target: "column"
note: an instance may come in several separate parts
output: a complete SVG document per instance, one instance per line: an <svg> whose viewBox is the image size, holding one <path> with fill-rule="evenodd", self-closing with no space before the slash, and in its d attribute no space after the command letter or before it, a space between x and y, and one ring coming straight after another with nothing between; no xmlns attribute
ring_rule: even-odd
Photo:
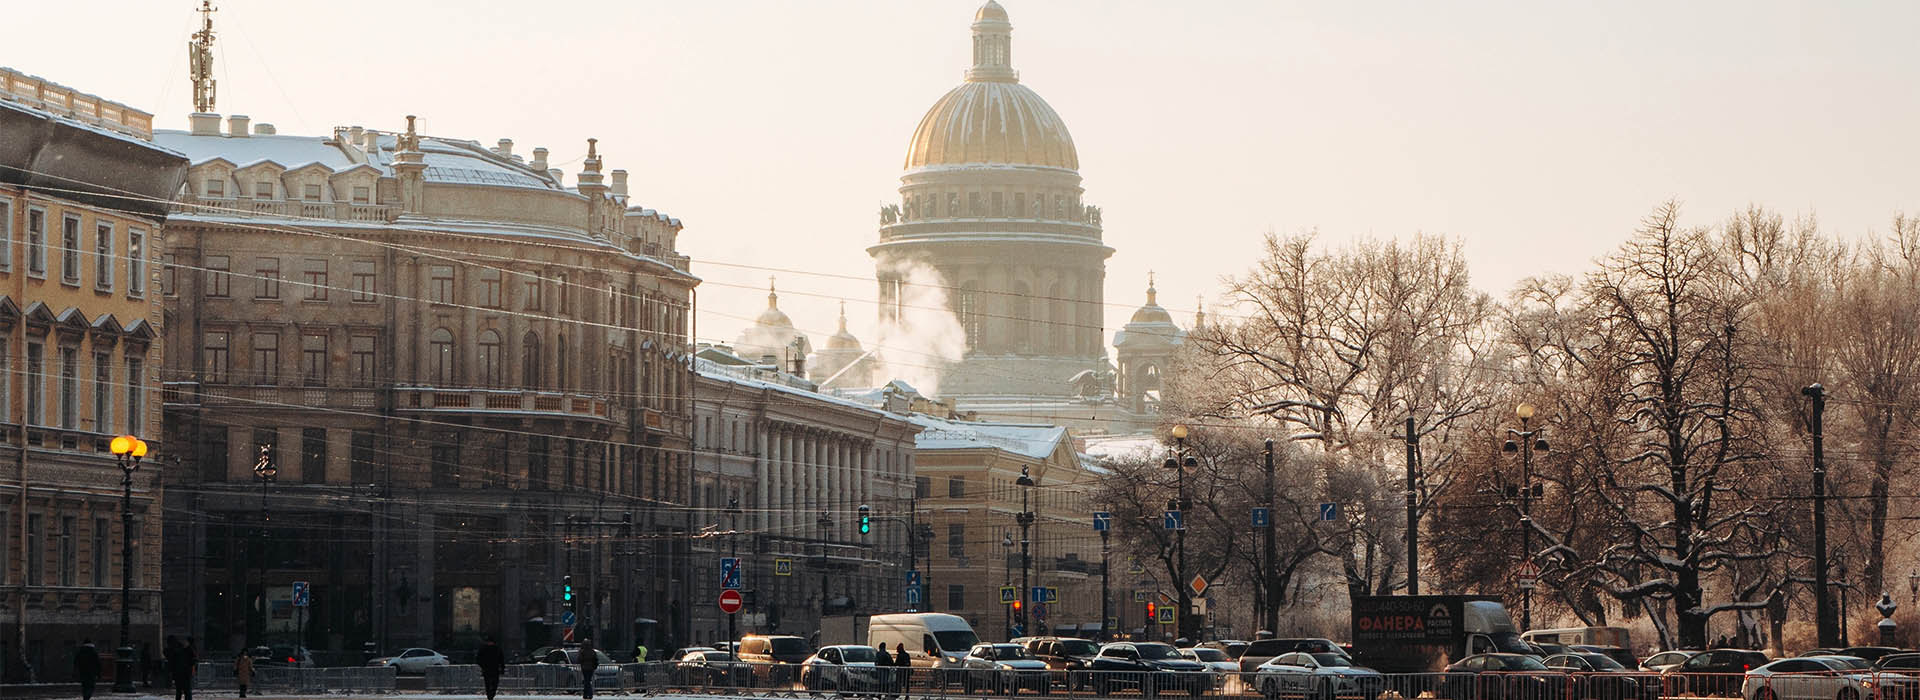
<svg viewBox="0 0 1920 700"><path fill-rule="evenodd" d="M755 496L754 506L758 512L747 520L755 529L764 530L768 527L767 519L770 479L772 471L769 434L771 425L767 422L758 420L756 434L757 448Z"/></svg>
<svg viewBox="0 0 1920 700"><path fill-rule="evenodd" d="M798 475L795 469L795 437L790 426L783 426L781 433L781 487L779 496L780 506L779 522L783 534L791 534L793 529L793 515L797 500L797 483Z"/></svg>

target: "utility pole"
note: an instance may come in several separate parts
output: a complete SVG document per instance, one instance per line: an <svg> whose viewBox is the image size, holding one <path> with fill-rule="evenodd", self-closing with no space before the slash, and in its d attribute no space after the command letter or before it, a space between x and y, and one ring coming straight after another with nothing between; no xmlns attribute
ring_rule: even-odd
<svg viewBox="0 0 1920 700"><path fill-rule="evenodd" d="M1406 464L1406 530L1405 534L1407 595L1419 595L1418 520L1417 497L1419 478L1417 465L1418 437L1415 431L1415 419L1410 415L1405 422ZM1269 488L1271 488L1271 467L1269 467Z"/></svg>
<svg viewBox="0 0 1920 700"><path fill-rule="evenodd" d="M1105 642L1110 636L1111 626L1108 621L1111 614L1110 600L1110 552L1109 539L1110 531L1102 529L1100 533L1102 547L1101 614L1099 638L1095 641Z"/></svg>
<svg viewBox="0 0 1920 700"><path fill-rule="evenodd" d="M1265 565L1263 572L1264 597L1265 601L1264 618L1265 629L1277 634L1279 626L1279 608L1278 599L1280 594L1277 572L1277 559L1274 527L1272 516L1275 511L1275 486L1274 441L1270 438L1265 440L1263 453L1265 474L1264 501L1269 511L1267 526L1262 534Z"/></svg>
<svg viewBox="0 0 1920 700"><path fill-rule="evenodd" d="M1842 646L1829 590L1827 538L1827 521L1825 509L1826 488L1823 446L1823 422L1825 403L1824 386L1818 382L1801 389L1801 393L1812 399L1811 429L1813 456L1814 538L1817 645L1830 648Z"/></svg>

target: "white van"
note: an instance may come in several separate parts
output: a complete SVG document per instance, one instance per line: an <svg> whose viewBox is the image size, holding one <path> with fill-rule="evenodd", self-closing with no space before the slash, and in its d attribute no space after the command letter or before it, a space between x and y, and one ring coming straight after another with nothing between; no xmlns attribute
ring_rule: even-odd
<svg viewBox="0 0 1920 700"><path fill-rule="evenodd" d="M885 643L890 650L905 646L909 651L915 668L957 669L962 667L962 659L979 640L971 626L959 616L941 613L898 613L874 615L869 619L867 644L875 647Z"/></svg>
<svg viewBox="0 0 1920 700"><path fill-rule="evenodd" d="M1520 636L1526 642L1566 645L1589 645L1630 649L1630 632L1624 627L1578 627L1569 628L1530 630L1525 632Z"/></svg>

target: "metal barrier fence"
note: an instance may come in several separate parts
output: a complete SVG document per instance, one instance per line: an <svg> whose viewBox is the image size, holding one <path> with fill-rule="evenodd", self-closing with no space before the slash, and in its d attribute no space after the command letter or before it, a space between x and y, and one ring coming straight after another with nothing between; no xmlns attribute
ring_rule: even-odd
<svg viewBox="0 0 1920 700"><path fill-rule="evenodd" d="M251 687L260 691L314 693L329 691L352 693L389 693L395 690L397 683L395 669L388 667L369 667L351 666L318 668L262 665L256 667L253 673ZM194 678L194 685L197 690L226 690L238 688L232 663L203 662L198 665Z"/></svg>

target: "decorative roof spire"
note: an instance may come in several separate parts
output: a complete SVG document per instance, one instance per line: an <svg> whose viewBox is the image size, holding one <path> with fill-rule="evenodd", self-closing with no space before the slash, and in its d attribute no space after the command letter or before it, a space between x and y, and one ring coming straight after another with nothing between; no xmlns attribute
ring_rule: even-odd
<svg viewBox="0 0 1920 700"><path fill-rule="evenodd" d="M1157 305L1157 292L1154 281L1154 272L1149 270L1149 285L1146 291L1147 297L1146 305L1150 306Z"/></svg>
<svg viewBox="0 0 1920 700"><path fill-rule="evenodd" d="M769 276L769 284L768 305L769 309L777 309L777 294L775 288L775 276Z"/></svg>
<svg viewBox="0 0 1920 700"><path fill-rule="evenodd" d="M214 40L214 32L210 15L217 10L211 6L210 0L203 0L202 5L197 11L203 16L201 30L193 34L189 43L190 79L193 85L194 106L197 113L211 113L215 109L216 82L213 76L213 62L212 47Z"/></svg>
<svg viewBox="0 0 1920 700"><path fill-rule="evenodd" d="M972 24L974 65L966 72L966 81L971 82L1018 82L1018 76L1011 66L1011 36L1012 26L1004 9L994 0L988 0L976 11L975 20Z"/></svg>
<svg viewBox="0 0 1920 700"><path fill-rule="evenodd" d="M1204 303L1204 295L1196 294L1196 312L1194 324L1194 328L1198 329L1204 326L1206 321L1206 313Z"/></svg>
<svg viewBox="0 0 1920 700"><path fill-rule="evenodd" d="M837 334L844 334L848 332L847 325L847 320L845 312L845 302L840 300L839 307L839 312Z"/></svg>

